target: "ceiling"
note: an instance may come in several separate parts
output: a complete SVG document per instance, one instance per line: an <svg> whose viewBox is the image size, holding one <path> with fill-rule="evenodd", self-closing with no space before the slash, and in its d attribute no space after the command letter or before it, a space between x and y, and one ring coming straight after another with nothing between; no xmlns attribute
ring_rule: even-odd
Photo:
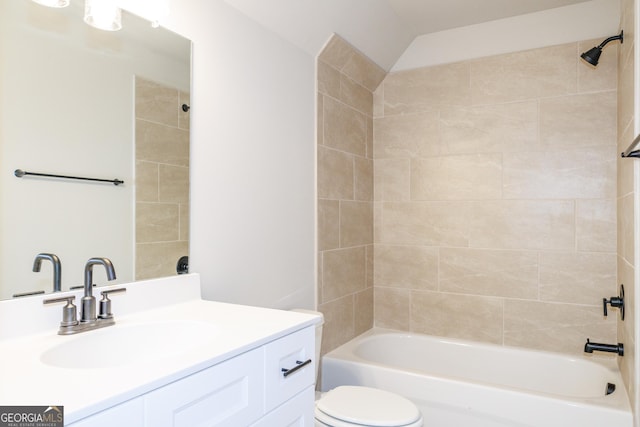
<svg viewBox="0 0 640 427"><path fill-rule="evenodd" d="M589 0L386 0L395 13L407 26L415 36L431 33L448 29L466 26L525 14L585 2Z"/></svg>
<svg viewBox="0 0 640 427"><path fill-rule="evenodd" d="M444 30L459 28L472 28L474 24L479 24L522 15L531 16L549 9L559 10L593 4L617 7L619 0L267 0L223 0L237 10L315 57L322 49L332 33L338 34L386 70L390 70L416 38L425 35L437 35ZM550 23L534 20L539 25L532 30L534 34L544 34L549 30L562 33L571 32L563 27L569 23L565 20ZM593 27L598 18L591 16L586 20L569 13L570 24L584 28ZM510 30L516 38L522 37L516 25ZM571 41L600 37L600 33L587 37L577 38ZM541 24L554 26L541 29Z"/></svg>

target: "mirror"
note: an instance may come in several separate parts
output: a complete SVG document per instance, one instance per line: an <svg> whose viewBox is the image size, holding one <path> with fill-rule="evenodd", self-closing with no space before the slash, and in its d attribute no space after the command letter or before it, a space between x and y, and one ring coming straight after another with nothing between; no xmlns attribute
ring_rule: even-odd
<svg viewBox="0 0 640 427"><path fill-rule="evenodd" d="M189 177L189 106L191 42L163 28L152 28L148 21L123 11L121 31L108 32L95 29L83 23L83 1L72 0L70 7L60 9L48 8L27 0L0 2L0 299L12 298L14 294L38 291L53 292L53 263L43 259L40 272L32 272L35 257L40 253L56 254L60 259L62 291L83 284L84 265L90 257L108 257L116 268L117 280L109 284L173 275L180 257L188 255ZM13 174L18 169L30 172L125 181L123 185L28 175L20 178ZM95 268L94 284L107 285L105 272Z"/></svg>

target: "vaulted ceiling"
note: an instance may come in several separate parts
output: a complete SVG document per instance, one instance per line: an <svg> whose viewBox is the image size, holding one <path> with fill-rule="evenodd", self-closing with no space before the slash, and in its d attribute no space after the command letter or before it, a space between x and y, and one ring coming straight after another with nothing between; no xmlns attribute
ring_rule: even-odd
<svg viewBox="0 0 640 427"><path fill-rule="evenodd" d="M224 0L229 4L256 21L305 50L315 55L321 50L331 33L335 32L355 46L385 69L389 70L416 37L426 34L552 9L585 3L601 3L606 2L618 4L618 0Z"/></svg>

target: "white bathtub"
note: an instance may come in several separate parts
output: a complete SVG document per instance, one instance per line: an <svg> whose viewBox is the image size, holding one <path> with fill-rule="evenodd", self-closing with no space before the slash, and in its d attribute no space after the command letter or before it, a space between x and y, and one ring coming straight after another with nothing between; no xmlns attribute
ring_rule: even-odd
<svg viewBox="0 0 640 427"><path fill-rule="evenodd" d="M324 356L322 360L322 390L326 391L340 385L361 385L375 387L398 393L414 401L423 413L426 427L589 427L593 426L632 427L632 416L625 388L614 358L573 357L547 352L526 350L375 328ZM615 384L616 388L612 394L605 395L607 383Z"/></svg>

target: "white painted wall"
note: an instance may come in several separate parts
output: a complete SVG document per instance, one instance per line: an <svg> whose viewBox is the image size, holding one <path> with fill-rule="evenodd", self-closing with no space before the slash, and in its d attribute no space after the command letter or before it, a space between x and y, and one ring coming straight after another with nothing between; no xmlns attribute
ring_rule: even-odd
<svg viewBox="0 0 640 427"><path fill-rule="evenodd" d="M134 74L176 87L189 89L189 68L140 44L126 44L119 38L122 34L105 33L89 28L72 7L60 10L45 8L29 1L2 2L0 16L0 141L2 148L0 161L0 298L7 298L15 293L41 289L52 291L52 265L45 261L39 274L31 271L34 257L40 252L53 252L61 258L63 288L82 284L84 264L90 257L103 256L113 260L119 282L132 282L134 263L134 144ZM18 168L30 171L125 180L124 186L32 178L17 179L12 173ZM106 284L106 277L102 269L96 269L96 283Z"/></svg>
<svg viewBox="0 0 640 427"><path fill-rule="evenodd" d="M193 40L193 83L191 103L191 209L190 270L201 274L204 298L209 299L278 308L313 307L315 298L315 138L314 134L315 76L314 57L252 21L221 0L173 0L166 27Z"/></svg>
<svg viewBox="0 0 640 427"><path fill-rule="evenodd" d="M620 0L594 0L587 2L514 17L418 36L400 57L390 71L398 71L442 64L554 45L584 40L605 38L619 33Z"/></svg>
<svg viewBox="0 0 640 427"><path fill-rule="evenodd" d="M385 70L390 69L415 36L408 25L399 18L387 0L224 0L245 14L313 56L318 54L333 33L337 34L361 51Z"/></svg>

